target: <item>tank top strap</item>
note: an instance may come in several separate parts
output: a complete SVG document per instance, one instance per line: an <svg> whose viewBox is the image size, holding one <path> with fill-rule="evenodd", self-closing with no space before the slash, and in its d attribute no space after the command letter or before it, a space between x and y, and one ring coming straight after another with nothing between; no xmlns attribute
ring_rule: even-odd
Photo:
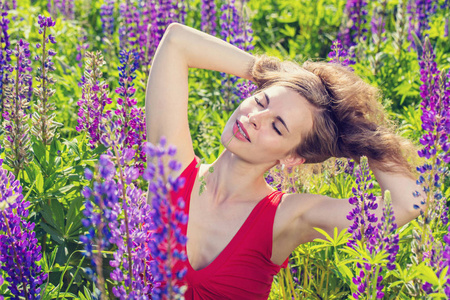
<svg viewBox="0 0 450 300"><path fill-rule="evenodd" d="M185 203L185 208L189 207L191 193L199 170L199 166L200 158L195 156L192 161L182 172L178 177L184 179L184 184L177 192L171 191L172 203L177 203L178 199L182 198Z"/></svg>

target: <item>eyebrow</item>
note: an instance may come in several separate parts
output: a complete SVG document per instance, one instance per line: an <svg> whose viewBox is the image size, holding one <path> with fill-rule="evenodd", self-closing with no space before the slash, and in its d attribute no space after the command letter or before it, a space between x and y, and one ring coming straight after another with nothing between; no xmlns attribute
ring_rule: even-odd
<svg viewBox="0 0 450 300"><path fill-rule="evenodd" d="M279 116L277 116L276 119L278 119L284 126L289 133L290 133L290 132L284 120ZM270 103L270 98L268 96L265 92L262 92L266 100L267 104L268 107Z"/></svg>

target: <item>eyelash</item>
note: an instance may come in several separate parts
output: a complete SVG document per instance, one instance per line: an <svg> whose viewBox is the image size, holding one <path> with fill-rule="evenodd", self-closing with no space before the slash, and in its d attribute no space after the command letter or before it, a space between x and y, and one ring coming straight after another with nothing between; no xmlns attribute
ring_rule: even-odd
<svg viewBox="0 0 450 300"><path fill-rule="evenodd" d="M281 132L279 131L275 125L274 121L272 124L273 129L277 132L278 135L282 136ZM254 99L257 104L258 105L262 107L264 107L264 105L255 97Z"/></svg>

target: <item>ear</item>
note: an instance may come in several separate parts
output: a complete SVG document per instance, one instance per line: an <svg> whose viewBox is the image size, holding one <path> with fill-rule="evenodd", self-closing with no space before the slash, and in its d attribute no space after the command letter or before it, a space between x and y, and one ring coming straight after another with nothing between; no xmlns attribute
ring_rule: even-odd
<svg viewBox="0 0 450 300"><path fill-rule="evenodd" d="M303 164L305 161L306 160L302 157L297 156L299 155L289 154L284 158L280 160L280 164L284 164L288 168Z"/></svg>

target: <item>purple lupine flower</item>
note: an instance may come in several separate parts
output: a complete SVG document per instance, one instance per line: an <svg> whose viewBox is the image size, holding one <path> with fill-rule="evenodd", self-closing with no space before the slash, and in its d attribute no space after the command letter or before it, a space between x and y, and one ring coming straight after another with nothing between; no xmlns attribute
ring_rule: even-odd
<svg viewBox="0 0 450 300"><path fill-rule="evenodd" d="M395 264L394 264L399 248L398 244L399 242L399 236L396 232L397 228L397 224L395 222L395 218L392 206L390 191L385 191L384 201L383 214L381 218L381 222L377 226L379 230L379 251L385 250L388 254L388 262L386 266L388 270L395 270Z"/></svg>
<svg viewBox="0 0 450 300"><path fill-rule="evenodd" d="M123 133L126 137L123 147L128 148L136 147L140 149L136 154L136 166L139 170L141 176L144 170L143 164L146 160L145 154L142 149L143 142L146 140L145 117L142 108L136 108L137 102L134 96L136 90L133 81L136 77L135 73L139 66L139 56L137 52L121 50L119 55L119 59L121 64L118 68L119 72L119 87L115 91L119 96L117 101L118 107L115 111L115 115L119 116L118 124L122 129Z"/></svg>
<svg viewBox="0 0 450 300"><path fill-rule="evenodd" d="M49 34L50 28L54 26L55 24L51 17L47 18L39 14L38 19L38 23L40 27L39 33L42 34L42 39L41 44L36 45L37 48L42 50L41 56L37 55L35 59L40 60L40 65L37 69L36 80L38 83L34 91L39 100L36 105L36 111L34 112L32 121L33 125L31 130L34 136L43 142L44 145L50 145L56 133L57 127L63 124L56 123L50 115L56 110L55 104L48 101L54 95L55 90L50 88L56 82L51 74L56 70L52 59L57 53L49 47L57 42L53 35Z"/></svg>
<svg viewBox="0 0 450 300"><path fill-rule="evenodd" d="M339 40L335 40L332 44L331 49L332 51L327 56L331 59L328 63L335 63L347 67L353 71L354 69L348 66L355 64L355 61L351 58L355 58L355 54L352 52L348 53L348 51L344 49L340 41Z"/></svg>
<svg viewBox="0 0 450 300"><path fill-rule="evenodd" d="M352 190L354 196L349 199L349 203L355 206L349 213L347 216L347 220L352 220L355 222L349 227L348 232L352 233L352 237L349 241L347 245L352 248L356 246L356 241L369 242L367 247L370 252L374 251L375 239L378 233L376 226L375 226L378 220L374 213L371 213L372 210L376 210L378 206L375 196L371 193L367 192L374 187L372 181L367 161L367 158L363 157L359 167L356 171L356 181L357 187L353 187Z"/></svg>
<svg viewBox="0 0 450 300"><path fill-rule="evenodd" d="M420 209L421 217L417 221L422 228L420 234L415 234L417 248L414 253L419 256L415 259L420 262L424 261L438 273L441 273L438 263L441 259L439 255L443 250L442 243L433 237L433 232L440 229L440 223L447 227L448 221L448 208L446 204L447 200L443 192L442 187L450 160L450 143L448 139L450 130L450 73L443 77L437 66L434 52L428 37L425 37L422 56L419 62L421 69L421 80L423 84L420 88L422 116L422 128L425 132L420 141L423 147L418 152L419 156L427 159L425 163L416 169L421 173L416 183L421 187L422 193L414 192L414 196L419 198L421 205L426 207L425 212L418 204L413 205L415 209ZM427 292L432 292L432 286L425 282L422 288ZM447 283L445 289L450 288ZM440 220L437 224L434 220Z"/></svg>
<svg viewBox="0 0 450 300"><path fill-rule="evenodd" d="M104 286L102 251L106 249L110 246L110 239L112 235L108 224L115 221L118 216L114 213L113 208L119 202L118 187L114 177L116 170L114 165L106 154L102 154L96 167L98 175L93 185L93 189L87 186L82 190L82 194L86 200L85 205L85 209L83 213L85 217L82 221L82 225L88 228L88 232L80 237L80 241L85 245L85 254L90 260L96 271L89 269L86 273L92 276L92 280L96 283L102 294L106 296ZM86 179L92 178L92 171L86 169L85 174ZM97 251L94 253L94 246Z"/></svg>
<svg viewBox="0 0 450 300"><path fill-rule="evenodd" d="M82 40L81 38L81 43L77 45L76 50L77 50L76 61L78 61L78 67L82 68L83 63L82 61L84 57L86 52L90 45L87 42L87 35L83 35Z"/></svg>
<svg viewBox="0 0 450 300"><path fill-rule="evenodd" d="M201 27L200 27L202 31L206 32L214 36L216 35L216 5L214 0L202 0Z"/></svg>
<svg viewBox="0 0 450 300"><path fill-rule="evenodd" d="M47 277L47 273L42 273L41 267L36 264L42 258L41 249L35 236L34 228L36 224L27 221L29 202L24 200L22 192L22 187L14 175L1 167L4 160L0 159L0 256L1 269L8 275L4 279L0 277L0 286L5 279L8 283L9 292L17 299L21 298L30 299L40 299L40 286Z"/></svg>
<svg viewBox="0 0 450 300"><path fill-rule="evenodd" d="M418 57L421 57L421 48L416 45L413 37L413 33L417 36L420 41L422 41L424 37L424 31L430 28L429 24L431 16L436 12L437 6L437 0L409 0L407 7L407 13L409 14L409 18L408 39L411 43L412 47L418 52Z"/></svg>
<svg viewBox="0 0 450 300"><path fill-rule="evenodd" d="M103 3L101 7L100 8L100 13L102 25L103 32L106 38L107 37L110 41L112 40L112 36L114 32L114 10L115 0L106 0L104 5Z"/></svg>
<svg viewBox="0 0 450 300"><path fill-rule="evenodd" d="M166 148L166 141L162 137L159 145L155 146L149 143L145 144L144 149L148 156L148 166L142 177L150 182L149 187L148 195L151 200L152 211L151 214L153 225L151 238L148 247L154 260L151 264L152 272L155 284L153 291L153 299L157 300L162 299L176 299L184 293L184 279L187 269L183 262L187 259L185 251L185 246L187 241L186 237L180 229L180 225L186 225L188 216L184 214L184 201L182 198L176 199L172 199L173 194L169 191L178 191L184 184L184 178L174 178L171 174L167 175L163 163L164 156L169 156L170 160L168 164L170 171L178 171L182 165L172 159L176 152L174 147L170 146Z"/></svg>
<svg viewBox="0 0 450 300"><path fill-rule="evenodd" d="M11 58L11 54L9 36L8 31L9 25L9 19L5 18L9 13L5 10L1 12L0 27L1 33L1 37L0 44L1 42L0 65L0 95L1 99L0 108L0 114L2 114L4 109L4 91L3 86L9 82L9 75L12 68L10 64ZM3 116L0 117L1 124L3 124Z"/></svg>
<svg viewBox="0 0 450 300"><path fill-rule="evenodd" d="M77 121L79 125L76 128L77 131L88 131L90 138L90 144L92 149L96 147L101 139L100 124L102 118L108 118L111 113L110 111L104 112L106 104L111 104L112 100L108 95L108 84L102 81L103 74L100 68L106 63L103 58L100 51L94 53L90 52L86 52L86 62L85 73L88 77L82 79L82 98L76 103L80 106L78 114L79 118Z"/></svg>
<svg viewBox="0 0 450 300"><path fill-rule="evenodd" d="M17 9L17 2L16 0L12 0L11 3L8 1L4 1L3 3L3 7L1 7L2 11L7 11L13 9Z"/></svg>
<svg viewBox="0 0 450 300"><path fill-rule="evenodd" d="M342 43L344 49L349 49L354 46L356 46L361 39L365 40L366 38L365 33L367 32L367 28L364 27L367 22L366 17L368 13L366 9L367 1L363 0L347 0L345 10L345 14L349 22L346 22L341 29L338 34L338 38Z"/></svg>
<svg viewBox="0 0 450 300"><path fill-rule="evenodd" d="M371 24L372 41L376 46L377 47L376 52L377 54L379 52L381 41L385 41L387 37L383 37L383 33L385 32L385 18L387 1L386 0L381 3L381 7L377 6L376 7L374 11L374 13L372 17Z"/></svg>
<svg viewBox="0 0 450 300"><path fill-rule="evenodd" d="M450 13L449 15L450 7L450 0L445 0L443 4L441 6L442 11L447 12L447 13L448 14L444 15L445 19L444 32L444 37L448 37L449 35L449 31Z"/></svg>
<svg viewBox="0 0 450 300"><path fill-rule="evenodd" d="M126 195L129 200L128 205L124 208L116 204L113 210L117 214L123 214L123 210L127 210L129 233L130 239L128 243L123 239L126 235L126 227L125 219L117 220L109 224L112 236L110 241L118 247L114 254L114 259L109 263L115 269L111 274L111 279L120 283L113 288L114 296L120 299L138 298L143 299L149 299L153 288L153 277L150 271L150 263L153 259L145 245L150 241L150 234L152 221L150 217L151 215L151 209L150 205L146 203L146 196L144 192L130 184L126 189ZM132 256L132 276L129 276L128 247L130 247L130 251ZM127 167L126 170L133 170L133 167ZM126 287L133 287L127 292Z"/></svg>
<svg viewBox="0 0 450 300"><path fill-rule="evenodd" d="M6 161L9 166L14 169L15 176L17 176L19 171L24 169L25 164L32 160L32 153L30 150L31 146L29 134L29 128L27 122L30 116L25 112L29 107L30 95L29 93L32 67L31 66L29 44L21 39L17 44L14 51L16 58L16 64L14 70L10 66L10 71L15 70L14 78L10 77L7 85L3 86L5 95L4 110L1 115L5 118L4 124L5 136L5 148L10 149L6 154Z"/></svg>
<svg viewBox="0 0 450 300"><path fill-rule="evenodd" d="M250 51L254 49L252 42L253 40L253 31L251 27L251 23L247 22L239 13L235 4L235 0L231 0L230 2L222 5L220 11L221 9L222 14L220 18L220 24L221 30L220 35L222 39L245 51ZM225 99L227 104L238 103L251 95L252 91L256 90L256 86L249 81L246 80L238 85L236 85L239 78L225 73L220 73L223 78L221 85L225 88L221 90L221 92Z"/></svg>

